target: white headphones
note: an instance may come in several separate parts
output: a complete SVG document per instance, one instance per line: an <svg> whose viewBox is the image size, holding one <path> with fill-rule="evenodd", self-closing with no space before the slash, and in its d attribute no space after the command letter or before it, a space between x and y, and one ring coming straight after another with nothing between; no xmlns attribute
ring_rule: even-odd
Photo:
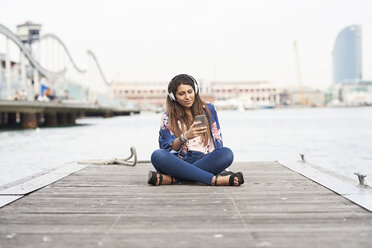
<svg viewBox="0 0 372 248"><path fill-rule="evenodd" d="M187 74L181 74L177 76L184 75L190 78L191 78L194 83L195 95L198 93L198 85L195 79L191 76ZM176 99L173 93L174 92L168 92L168 97L169 97L171 101L176 101ZM172 80L171 83L173 80L172 78Z"/></svg>
<svg viewBox="0 0 372 248"><path fill-rule="evenodd" d="M171 100L172 101L176 101L175 97L173 93L174 92L170 92L169 94L168 92L168 95Z"/></svg>

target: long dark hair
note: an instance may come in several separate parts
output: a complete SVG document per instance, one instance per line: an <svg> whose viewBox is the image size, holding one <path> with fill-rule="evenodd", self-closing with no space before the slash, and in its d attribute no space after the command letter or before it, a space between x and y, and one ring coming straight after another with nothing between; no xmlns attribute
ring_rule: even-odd
<svg viewBox="0 0 372 248"><path fill-rule="evenodd" d="M194 78L189 75L185 74L181 74L174 77L170 82L168 86L168 95L166 103L166 110L169 116L170 128L174 134L178 137L184 132L188 130L194 121L196 115L205 115L204 106L210 121L211 119L209 110L206 105L206 104L200 97L199 92L196 93L194 99L194 102L190 109L192 114L192 119L190 119L185 110L184 107L175 100L171 100L169 96L170 93L173 93L174 98L176 99L176 93L179 85L189 85L193 88L194 92L196 92L195 87L198 87L196 82ZM207 134L202 136L202 140L206 146L211 136L209 120L206 124L208 129ZM181 130L178 124L178 120L179 121L186 126L186 130ZM182 129L184 128L182 124Z"/></svg>

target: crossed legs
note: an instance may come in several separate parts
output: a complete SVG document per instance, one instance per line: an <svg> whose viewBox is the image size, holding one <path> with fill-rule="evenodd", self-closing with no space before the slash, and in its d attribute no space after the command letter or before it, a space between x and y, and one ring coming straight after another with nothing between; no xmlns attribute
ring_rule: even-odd
<svg viewBox="0 0 372 248"><path fill-rule="evenodd" d="M163 177L164 183L165 185L173 177L183 180L199 182L209 185L214 184L216 180L215 174L219 173L230 166L232 162L234 157L232 152L229 148L223 147L215 150L211 153L207 154L192 164L178 158L178 157L163 149L159 149L153 152L151 157L151 161L154 167L157 171L161 173L169 176L169 178L166 176ZM229 177L220 177L220 181L228 180Z"/></svg>

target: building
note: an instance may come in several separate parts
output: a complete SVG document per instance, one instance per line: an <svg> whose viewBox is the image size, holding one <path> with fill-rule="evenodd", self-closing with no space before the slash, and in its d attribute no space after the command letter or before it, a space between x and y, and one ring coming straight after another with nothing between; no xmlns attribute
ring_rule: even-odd
<svg viewBox="0 0 372 248"><path fill-rule="evenodd" d="M218 109L233 109L242 108L246 109L257 108L271 108L279 105L280 98L279 91L274 84L265 81L241 82L229 82L204 82L198 83L202 99L215 104ZM112 86L113 95L118 98L125 99L136 104L139 109L144 110L161 111L165 109L167 93L168 82L134 82L130 83L114 82Z"/></svg>
<svg viewBox="0 0 372 248"><path fill-rule="evenodd" d="M229 82L228 81L224 82L210 82L210 90L212 94L216 99L215 106L221 108L242 108L246 109L257 108L270 108L279 105L280 97L278 88L274 84L264 81Z"/></svg>
<svg viewBox="0 0 372 248"><path fill-rule="evenodd" d="M327 105L330 106L372 106L372 81L361 81L357 84L351 84L334 85L328 90L327 97Z"/></svg>
<svg viewBox="0 0 372 248"><path fill-rule="evenodd" d="M283 90L280 94L280 105L287 106L301 106L320 107L324 107L326 103L326 97L324 93L322 91L306 87L302 87L301 89L296 88L288 89Z"/></svg>
<svg viewBox="0 0 372 248"><path fill-rule="evenodd" d="M141 110L146 110L155 111L159 112L164 110L166 102L167 97L167 93L168 82L130 82L126 83L120 82L114 82L112 86L114 97L125 99L134 103ZM214 97L209 94L204 94L201 89L201 96L205 101L212 102L214 101ZM199 83L199 89L201 86Z"/></svg>
<svg viewBox="0 0 372 248"><path fill-rule="evenodd" d="M362 73L362 57L361 34L361 25L353 25L343 29L338 35L335 42L333 54L333 85L329 89L327 93L326 100L328 106L372 106L372 82L370 81L363 80Z"/></svg>
<svg viewBox="0 0 372 248"><path fill-rule="evenodd" d="M166 89L167 89L168 82L150 82L146 83L142 82L130 82L126 83L120 82L114 82L112 86L114 97L119 98L126 99L134 103L138 108L142 110L146 110L161 111L162 108L164 110L167 93Z"/></svg>
<svg viewBox="0 0 372 248"><path fill-rule="evenodd" d="M333 53L333 83L337 84L344 83L358 83L362 78L362 58L361 35L361 26L357 25L353 25L347 27L340 31L338 35L334 44Z"/></svg>

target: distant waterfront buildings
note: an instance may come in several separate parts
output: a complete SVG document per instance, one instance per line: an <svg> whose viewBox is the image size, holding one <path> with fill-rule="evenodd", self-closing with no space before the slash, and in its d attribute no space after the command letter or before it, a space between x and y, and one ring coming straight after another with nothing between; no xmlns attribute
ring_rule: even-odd
<svg viewBox="0 0 372 248"><path fill-rule="evenodd" d="M233 108L247 109L264 108L269 108L274 107L279 105L280 100L280 96L279 91L275 84L269 82L263 81L244 81L238 82L230 81L220 81L216 82L210 82L210 91L215 98L215 103L216 107L224 108L229 108L229 104Z"/></svg>
<svg viewBox="0 0 372 248"><path fill-rule="evenodd" d="M113 93L114 97L126 99L134 103L139 109L144 110L152 110L156 111L159 109L164 108L165 104L166 96L166 92L167 82L149 82L145 83L139 82L114 82L112 86Z"/></svg>
<svg viewBox="0 0 372 248"><path fill-rule="evenodd" d="M334 85L328 90L326 98L327 104L329 106L372 106L372 81L361 81L357 84L353 83L347 84L338 84Z"/></svg>
<svg viewBox="0 0 372 248"><path fill-rule="evenodd" d="M168 82L113 82L112 89L114 97L121 99L125 99L135 104L138 108L142 110L157 111L162 111L165 109L165 105L167 97L167 92ZM205 94L202 90L201 94L204 100L211 102L215 99L209 94ZM201 84L198 85L201 86Z"/></svg>
<svg viewBox="0 0 372 248"><path fill-rule="evenodd" d="M278 105L280 100L279 91L275 85L271 83L262 81L233 82L229 82L200 82L199 85L202 98L206 101L215 103L216 107L223 109L249 108L268 107L274 107ZM115 82L112 89L115 97L124 98L136 104L141 110L157 110L164 109L167 95L167 90L168 82L149 82L127 83Z"/></svg>
<svg viewBox="0 0 372 248"><path fill-rule="evenodd" d="M300 91L298 88L288 88L283 90L280 94L280 105L285 106L299 106L320 107L324 107L326 103L326 99L325 94L321 91L316 89L312 89L307 87L303 87Z"/></svg>
<svg viewBox="0 0 372 248"><path fill-rule="evenodd" d="M333 55L333 83L337 84L348 83L358 83L362 78L362 58L361 35L361 25L352 25L347 27L340 31L338 35L334 44Z"/></svg>

